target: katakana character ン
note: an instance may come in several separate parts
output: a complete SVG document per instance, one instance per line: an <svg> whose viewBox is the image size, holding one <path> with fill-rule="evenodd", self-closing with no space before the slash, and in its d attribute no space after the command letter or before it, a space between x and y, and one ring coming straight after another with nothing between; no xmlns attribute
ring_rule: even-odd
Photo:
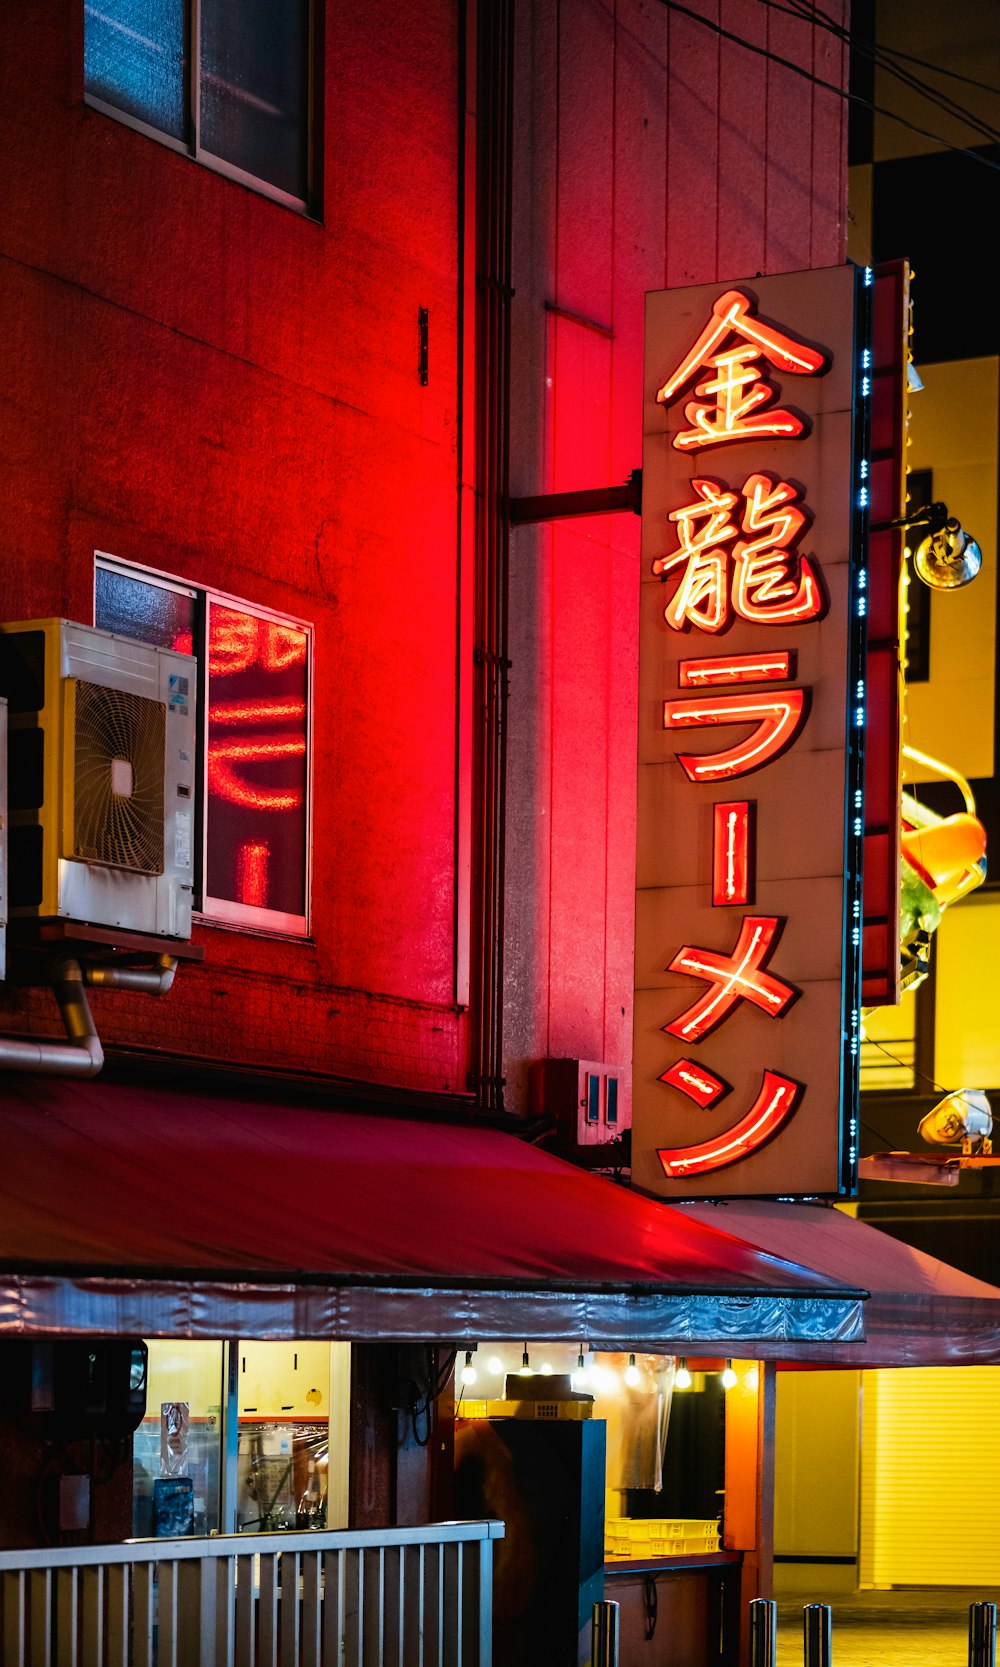
<svg viewBox="0 0 1000 1667"><path fill-rule="evenodd" d="M794 555L792 548L807 519L795 501L801 496L791 483L772 479L762 473L749 476L742 487L745 505L741 523L743 531L752 536L736 543L733 549L732 607L737 615L751 622L781 626L819 617L824 610L824 596L818 577L807 556Z"/></svg>
<svg viewBox="0 0 1000 1667"><path fill-rule="evenodd" d="M748 1156L773 1137L791 1116L801 1096L804 1085L765 1069L760 1091L749 1111L726 1131L705 1141L683 1147L658 1149L658 1155L666 1175L674 1180L723 1168Z"/></svg>
<svg viewBox="0 0 1000 1667"><path fill-rule="evenodd" d="M684 973L705 981L710 988L676 1018L660 1028L688 1043L698 1042L727 1018L739 1001L748 1001L772 1017L782 1017L798 994L794 987L764 969L783 925L780 918L745 915L734 950L729 956L698 947L684 946L670 963L667 970Z"/></svg>
<svg viewBox="0 0 1000 1667"><path fill-rule="evenodd" d="M653 574L664 577L678 568L683 568L678 586L664 610L664 617L673 630L681 630L689 623L709 634L716 634L730 623L728 552L721 545L738 537L739 529L730 516L738 500L736 495L710 480L694 479L691 484L701 500L671 512L669 519L676 523L679 542L677 551L653 562Z"/></svg>
<svg viewBox="0 0 1000 1667"><path fill-rule="evenodd" d="M678 1089L697 1104L700 1109L708 1110L730 1091L729 1086L706 1068L686 1059L681 1059L659 1076L659 1081Z"/></svg>
<svg viewBox="0 0 1000 1667"><path fill-rule="evenodd" d="M799 688L770 693L747 692L689 699L668 699L663 702L663 725L665 729L699 726L728 726L734 724L753 724L753 730L743 740L710 754L676 754L677 760L689 780L698 783L725 781L752 773L771 762L795 740L808 715L808 690Z"/></svg>
<svg viewBox="0 0 1000 1667"><path fill-rule="evenodd" d="M695 398L684 407L684 415L693 426L674 435L672 443L677 450L688 451L741 440L763 438L796 438L807 432L807 424L796 413L776 405L776 391L764 378L763 357L781 371L797 375L814 375L828 363L828 356L756 317L755 302L740 290L728 290L714 301L711 318L678 367L657 391L657 401L668 406L699 371L708 371L708 378L695 384ZM735 336L738 345L725 346Z"/></svg>

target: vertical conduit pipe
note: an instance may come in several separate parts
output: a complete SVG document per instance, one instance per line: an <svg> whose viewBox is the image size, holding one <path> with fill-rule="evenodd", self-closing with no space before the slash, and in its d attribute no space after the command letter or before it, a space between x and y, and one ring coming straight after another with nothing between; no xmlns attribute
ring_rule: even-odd
<svg viewBox="0 0 1000 1667"><path fill-rule="evenodd" d="M997 1605L991 1602L980 1602L970 1605L969 1616L969 1642L968 1659L969 1667L996 1667L996 1645Z"/></svg>
<svg viewBox="0 0 1000 1667"><path fill-rule="evenodd" d="M832 1611L829 1605L814 1603L804 1607L803 1613L804 1633L804 1667L831 1667L832 1647Z"/></svg>
<svg viewBox="0 0 1000 1667"><path fill-rule="evenodd" d="M478 9L476 289L476 558L474 678L475 704L474 899L472 981L474 1044L472 1067L479 1104L485 1111L503 1111L503 1014L506 733L508 669L510 312L512 295L513 86L513 0L483 0Z"/></svg>
<svg viewBox="0 0 1000 1667"><path fill-rule="evenodd" d="M777 1655L777 1605L774 1600L756 1599L750 1602L750 1667L776 1667Z"/></svg>

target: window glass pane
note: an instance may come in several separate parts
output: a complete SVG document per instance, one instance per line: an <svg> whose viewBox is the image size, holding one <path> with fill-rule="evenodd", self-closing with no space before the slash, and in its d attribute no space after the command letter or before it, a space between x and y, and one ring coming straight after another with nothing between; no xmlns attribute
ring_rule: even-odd
<svg viewBox="0 0 1000 1667"><path fill-rule="evenodd" d="M306 720L308 635L304 630L212 602L209 619L209 695L208 728L207 892L214 898L302 918L306 911Z"/></svg>
<svg viewBox="0 0 1000 1667"><path fill-rule="evenodd" d="M193 597L111 570L98 567L95 576L95 626L157 646L189 654L193 652L195 601Z"/></svg>
<svg viewBox="0 0 1000 1667"><path fill-rule="evenodd" d="M85 5L85 89L96 97L178 139L185 138L185 28L183 0L93 0Z"/></svg>
<svg viewBox="0 0 1000 1667"><path fill-rule="evenodd" d="M149 1362L146 1415L133 1436L133 1536L150 1537L156 1532L155 1508L164 1532L171 1504L196 1536L219 1532L222 1424L221 1415L223 1351L221 1341L148 1342ZM188 1490L175 1487L177 1478L191 1482L186 1516L182 1510ZM171 1478L171 1490L156 1489L159 1478ZM173 1501L165 1497L172 1490Z"/></svg>
<svg viewBox="0 0 1000 1667"><path fill-rule="evenodd" d="M306 0L246 0L237 8L227 0L201 0L200 144L202 148L301 200L307 192L306 156L308 111L307 90L308 37Z"/></svg>

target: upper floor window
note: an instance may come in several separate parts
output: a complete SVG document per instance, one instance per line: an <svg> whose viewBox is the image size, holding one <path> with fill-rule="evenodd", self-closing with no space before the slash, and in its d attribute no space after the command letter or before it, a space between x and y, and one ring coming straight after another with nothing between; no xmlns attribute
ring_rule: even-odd
<svg viewBox="0 0 1000 1667"><path fill-rule="evenodd" d="M99 556L95 576L95 625L117 634L196 655L199 667L200 753L197 768L196 906L207 918L247 927L300 934L307 932L308 896L310 628L303 623Z"/></svg>
<svg viewBox="0 0 1000 1667"><path fill-rule="evenodd" d="M301 208L310 200L310 0L150 0L85 0L85 84L87 101L242 181Z"/></svg>

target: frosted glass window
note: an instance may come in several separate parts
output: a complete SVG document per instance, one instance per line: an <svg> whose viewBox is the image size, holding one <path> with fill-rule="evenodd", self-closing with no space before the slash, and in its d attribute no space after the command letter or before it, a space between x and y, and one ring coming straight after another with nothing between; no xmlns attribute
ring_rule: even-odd
<svg viewBox="0 0 1000 1667"><path fill-rule="evenodd" d="M179 140L186 138L186 24L184 0L97 0L84 6L85 83L88 93Z"/></svg>
<svg viewBox="0 0 1000 1667"><path fill-rule="evenodd" d="M143 124L211 166L265 186L295 204L305 204L309 191L310 79L310 0L161 0L86 0L84 11L85 88L90 100Z"/></svg>
<svg viewBox="0 0 1000 1667"><path fill-rule="evenodd" d="M306 166L308 30L305 9L298 4L244 3L238 29L232 28L232 7L228 0L201 0L201 147L295 197L305 198L307 187Z"/></svg>

